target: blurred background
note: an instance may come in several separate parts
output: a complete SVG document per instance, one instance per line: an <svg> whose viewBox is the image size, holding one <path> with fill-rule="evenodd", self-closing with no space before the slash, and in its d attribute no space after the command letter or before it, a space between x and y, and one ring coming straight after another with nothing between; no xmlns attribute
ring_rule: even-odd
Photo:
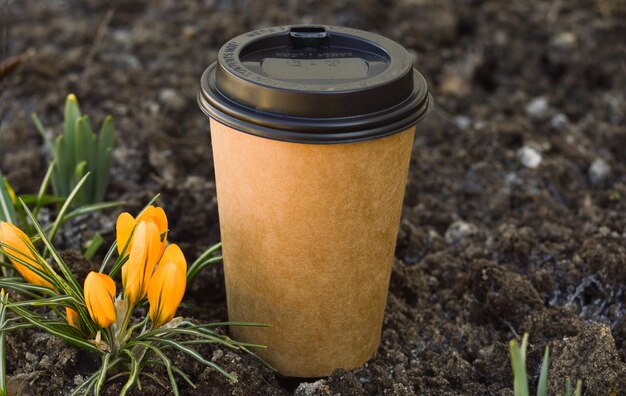
<svg viewBox="0 0 626 396"><path fill-rule="evenodd" d="M416 138L381 349L371 364L352 372L340 372L322 384L333 391L352 389L372 394L505 394L511 386L507 341L528 330L535 345L528 361L537 363L545 343L554 342L552 388L560 389L565 374L584 378L588 394L605 394L607 389L624 389L626 327L622 305L626 281L626 3L622 0L338 0L70 1L4 0L0 6L4 69L0 67L0 168L19 193L35 191L46 169L47 152L29 117L35 111L55 135L61 131L63 104L67 93L76 93L84 111L99 123L106 114L114 115L118 135L109 199L129 201L128 209L139 208L158 191L172 219L172 240L179 240L190 256L219 239L208 122L195 103L200 77L225 41L248 30L277 25L307 23L343 25L380 33L403 44L426 79L437 104L432 115L421 124ZM224 320L225 303L219 267L202 275L204 283L191 291L190 300L209 307L208 317ZM263 380L243 388L251 392L292 390L299 384L281 385L271 373L261 372ZM207 287L216 294L206 302ZM18 364L13 369L28 370Z"/></svg>

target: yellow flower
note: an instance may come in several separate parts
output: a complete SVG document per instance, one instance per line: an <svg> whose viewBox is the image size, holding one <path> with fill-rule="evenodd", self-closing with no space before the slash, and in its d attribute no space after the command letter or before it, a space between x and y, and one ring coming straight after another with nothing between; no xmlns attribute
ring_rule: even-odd
<svg viewBox="0 0 626 396"><path fill-rule="evenodd" d="M124 287L124 293L130 305L134 305L146 295L148 284L156 266L162 256L164 247L160 239L160 231L155 223L151 221L141 221L138 225L135 230L128 260L122 267L122 280Z"/></svg>
<svg viewBox="0 0 626 396"><path fill-rule="evenodd" d="M116 237L118 252L121 256L124 247L128 244L126 255L128 255L132 245L132 241L129 243L130 238L134 227L138 226L140 222L144 221L155 224L159 231L159 234L165 234L168 230L168 221L164 210L159 207L155 207L151 205L146 208L136 219L133 216L126 212L119 215L116 225ZM164 251L166 244L166 236L164 235L161 245Z"/></svg>
<svg viewBox="0 0 626 396"><path fill-rule="evenodd" d="M78 313L74 310L68 307L66 307L66 316L68 324L77 328L79 327L79 317Z"/></svg>
<svg viewBox="0 0 626 396"><path fill-rule="evenodd" d="M36 268L40 269L44 272L44 269L38 261L31 250L33 246L27 235L13 224L6 222L0 222L0 241L11 248L3 247L5 254L14 256ZM34 272L25 265L16 260L9 258L16 269L26 281L30 283L54 288L49 282Z"/></svg>
<svg viewBox="0 0 626 396"><path fill-rule="evenodd" d="M85 300L90 316L99 327L103 328L107 328L113 324L116 320L116 311L114 303L116 288L114 281L108 275L99 273L92 271L87 276L84 283L84 292Z"/></svg>
<svg viewBox="0 0 626 396"><path fill-rule="evenodd" d="M186 286L186 276L187 266L185 258L180 248L176 244L172 244L167 247L159 264L150 281L148 289L148 298L150 305L150 317L154 327L158 327L172 320L178 306L182 300Z"/></svg>

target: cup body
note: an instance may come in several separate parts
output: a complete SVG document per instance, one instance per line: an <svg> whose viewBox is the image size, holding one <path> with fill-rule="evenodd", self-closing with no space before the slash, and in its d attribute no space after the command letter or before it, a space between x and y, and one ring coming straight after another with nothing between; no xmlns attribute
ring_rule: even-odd
<svg viewBox="0 0 626 396"><path fill-rule="evenodd" d="M210 122L223 253L229 321L266 323L272 327L231 327L232 336L238 340L268 346L255 351L283 375L299 377L317 377L329 375L336 368L352 369L363 364L374 354L379 343L415 127L381 138L346 144L306 144L273 140L240 132L211 118Z"/></svg>

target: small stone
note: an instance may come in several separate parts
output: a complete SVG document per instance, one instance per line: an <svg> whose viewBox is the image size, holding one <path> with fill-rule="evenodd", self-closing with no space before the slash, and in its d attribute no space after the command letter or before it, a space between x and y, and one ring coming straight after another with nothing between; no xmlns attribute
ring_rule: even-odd
<svg viewBox="0 0 626 396"><path fill-rule="evenodd" d="M304 382L299 385L294 392L294 396L309 396L326 395L330 395L331 391L329 387L326 383L326 380L322 379L312 383L308 383Z"/></svg>
<svg viewBox="0 0 626 396"><path fill-rule="evenodd" d="M461 115L454 117L454 122L456 126L460 129L464 130L470 127L471 123L471 119L466 116Z"/></svg>
<svg viewBox="0 0 626 396"><path fill-rule="evenodd" d="M542 160L542 156L537 150L533 148L528 146L524 146L519 150L517 154L519 159L523 166L530 168L537 168L541 164Z"/></svg>
<svg viewBox="0 0 626 396"><path fill-rule="evenodd" d="M25 354L26 360L27 360L32 363L39 361L39 357L35 354L30 352L26 352L26 356Z"/></svg>
<svg viewBox="0 0 626 396"><path fill-rule="evenodd" d="M223 350L219 349L218 349L214 351L214 352L211 359L212 362L216 362L220 360L224 355L224 354Z"/></svg>
<svg viewBox="0 0 626 396"><path fill-rule="evenodd" d="M588 176L591 183L595 185L599 184L607 180L611 173L611 168L609 164L602 158L598 157L592 162L588 170Z"/></svg>
<svg viewBox="0 0 626 396"><path fill-rule="evenodd" d="M570 32L562 32L552 37L551 44L559 48L564 49L568 49L572 48L576 45L577 41L577 37L574 33Z"/></svg>
<svg viewBox="0 0 626 396"><path fill-rule="evenodd" d="M526 105L525 109L528 115L535 118L539 118L547 112L548 108L548 101L546 97L540 96L532 100Z"/></svg>
<svg viewBox="0 0 626 396"><path fill-rule="evenodd" d="M165 106L174 110L179 111L185 108L186 104L185 98L180 95L176 90L169 88L165 88L160 91L159 95L159 99Z"/></svg>
<svg viewBox="0 0 626 396"><path fill-rule="evenodd" d="M558 113L553 116L550 121L551 126L555 129L560 131L563 130L569 121L568 117L564 114L562 113Z"/></svg>
<svg viewBox="0 0 626 396"><path fill-rule="evenodd" d="M477 230L476 226L470 223L460 220L458 220L450 224L448 228L445 233L445 239L448 244L458 242L466 238L476 234Z"/></svg>

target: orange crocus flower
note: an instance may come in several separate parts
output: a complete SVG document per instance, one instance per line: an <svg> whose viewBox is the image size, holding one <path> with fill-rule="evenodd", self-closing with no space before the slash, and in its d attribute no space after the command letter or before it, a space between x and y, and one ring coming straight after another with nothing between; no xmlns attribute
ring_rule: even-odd
<svg viewBox="0 0 626 396"><path fill-rule="evenodd" d="M183 297L186 286L186 278L187 266L185 258L180 248L175 244L171 244L166 249L158 266L150 280L147 293L150 304L150 317L154 327L158 327L171 321Z"/></svg>
<svg viewBox="0 0 626 396"><path fill-rule="evenodd" d="M84 283L84 293L86 306L91 317L98 326L102 328L107 328L116 322L116 311L114 301L116 290L115 282L108 275L92 271L87 276Z"/></svg>
<svg viewBox="0 0 626 396"><path fill-rule="evenodd" d="M128 244L125 255L129 254L132 245L131 236L133 229L143 221L154 224L159 231L159 235L164 234L161 242L162 252L165 248L166 244L166 234L168 230L168 221L165 212L162 208L150 205L135 219L133 216L126 212L119 215L116 225L116 237L118 252L121 255L125 246Z"/></svg>
<svg viewBox="0 0 626 396"><path fill-rule="evenodd" d="M16 258L30 265L43 271L44 269L31 250L34 249L33 245L30 241L29 237L21 230L13 224L6 222L0 222L0 242L8 246L2 249L16 269L25 280L30 283L54 288L50 283L38 274L33 271L27 266L19 262ZM10 256L14 256L12 259Z"/></svg>

